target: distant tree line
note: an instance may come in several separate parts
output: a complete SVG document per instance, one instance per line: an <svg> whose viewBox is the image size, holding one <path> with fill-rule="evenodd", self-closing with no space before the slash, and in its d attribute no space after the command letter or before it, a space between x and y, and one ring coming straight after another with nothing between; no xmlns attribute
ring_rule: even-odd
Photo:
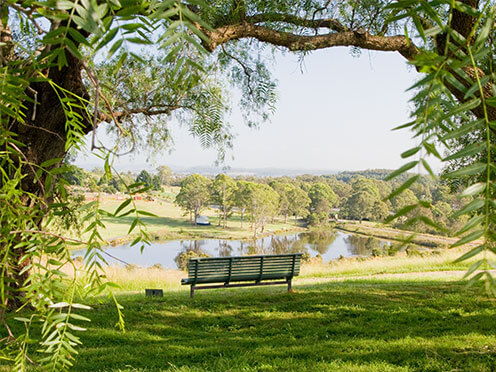
<svg viewBox="0 0 496 372"><path fill-rule="evenodd" d="M82 187L89 191L110 193L125 192L127 185L140 181L154 191L160 191L165 186L180 186L180 190L174 201L189 214L192 222L206 209L213 206L218 212L220 226L226 227L228 218L235 214L239 215L241 227L248 221L255 234L264 230L267 223L277 218L300 220L306 224L313 226L321 226L337 218L360 221L364 220L382 222L399 211L405 209L421 200L428 206L421 212L449 235L462 227L469 217L453 216L453 211L470 202L470 198L458 198L453 191L453 184L445 184L423 176L402 193L388 200L392 191L404 182L403 178L392 181L384 181L391 171L383 169L341 173L323 176L305 175L293 177L271 177L239 176L233 178L222 173L214 177L207 177L196 174L185 176L174 174L168 166L158 166L154 173L143 170L135 175L128 171L107 177L102 169L95 169L89 172L70 164L64 177L69 184ZM413 210L395 222L395 227L430 233L440 233L440 230L431 224L406 224L408 218L419 211Z"/></svg>
<svg viewBox="0 0 496 372"><path fill-rule="evenodd" d="M255 234L263 231L267 223L280 216L287 222L288 218L301 219L308 225L322 226L336 219L383 222L389 217L421 201L426 205L423 215L428 217L428 223L407 224L408 217L419 211L413 210L395 222L395 227L423 232L452 234L467 222L467 217L453 216L453 211L470 202L469 198L459 199L452 193L449 185L443 184L428 177L421 177L406 190L388 200L388 196L401 184L402 180L387 181L383 180L389 172L385 170L374 170L362 172L345 172L336 175L324 176L305 175L294 177L261 178L251 177L238 177L234 179L224 174L211 178L195 174L185 177L182 181L180 191L174 202L190 214L191 221L195 221L202 211L212 206L218 210L219 218L218 224L225 227L229 217L236 213L240 216L240 222L242 227L247 215Z"/></svg>
<svg viewBox="0 0 496 372"><path fill-rule="evenodd" d="M155 191L160 191L163 186L174 184L173 172L169 167L164 165L157 167L155 173L150 173L146 170L142 170L136 175L129 171L116 174L112 173L110 177L106 174L103 169L96 168L91 171L87 171L72 164L67 164L68 171L63 176L70 185L79 186L91 192L103 192L113 194L120 192L126 192L126 185L130 185L137 182L141 183Z"/></svg>

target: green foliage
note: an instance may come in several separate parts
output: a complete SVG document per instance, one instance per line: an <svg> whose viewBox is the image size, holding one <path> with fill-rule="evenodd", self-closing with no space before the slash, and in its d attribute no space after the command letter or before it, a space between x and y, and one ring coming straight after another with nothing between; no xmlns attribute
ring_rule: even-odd
<svg viewBox="0 0 496 372"><path fill-rule="evenodd" d="M218 174L212 184L211 194L211 200L219 209L219 216L222 212L223 220L223 227L226 228L227 224L227 218L231 213L235 203L234 195L236 191L236 184L234 180L230 177L224 174ZM220 224L220 218L219 220L219 226Z"/></svg>
<svg viewBox="0 0 496 372"><path fill-rule="evenodd" d="M158 175L160 181L160 185L166 185L170 184L172 176L172 171L169 166L162 165L158 167L157 168L157 177Z"/></svg>
<svg viewBox="0 0 496 372"><path fill-rule="evenodd" d="M211 182L206 178L198 174L194 174L187 177L182 181L180 190L175 199L176 204L192 215L195 225L197 218L200 214L202 210L206 208L210 199L210 190Z"/></svg>
<svg viewBox="0 0 496 372"><path fill-rule="evenodd" d="M337 197L331 188L327 184L323 183L314 183L310 188L308 192L308 196L311 200L310 207L310 212L320 214L325 214L329 215L333 206L337 203Z"/></svg>
<svg viewBox="0 0 496 372"><path fill-rule="evenodd" d="M369 219L377 220L381 221L389 215L389 206L385 203L381 201L381 193L379 189L377 181L359 176L352 179L352 194L346 201L343 206L343 210L342 215L350 219L354 219L358 220Z"/></svg>
<svg viewBox="0 0 496 372"><path fill-rule="evenodd" d="M101 247L106 244L100 232L105 228L103 219L110 214L99 207L99 199L86 204L68 198L67 182L80 185L85 181L80 169L60 163L69 149L82 149L84 136L104 120L117 130L124 146L135 132L131 129L129 111L115 111L122 107L112 94L105 95L114 79L102 80L102 69L95 73L94 59L112 61L114 70L119 70L125 63L138 65L144 61L135 51L137 45L150 45L155 35L160 34L158 44L170 61L169 68L175 68L176 80L185 82L173 86L178 89L195 81L205 71L190 61L192 54L201 55L204 51L197 40L205 37L196 25L208 26L189 10L188 4L177 2L154 3L132 0L122 4L118 1L90 2L1 2L0 83L0 240L0 320L9 337L2 339L2 359L12 371L26 371L31 362L45 370L64 371L69 369L77 356L81 332L84 332L90 310L84 303L91 296L106 294L114 300L118 329L125 330L121 308L110 290L115 286L106 279L102 269L105 261ZM88 182L89 189L114 192L118 189L126 192L126 199L115 212L114 218L133 217L128 234L137 233L133 245L149 241L142 218L151 214L135 207L134 197L148 189L140 184L126 185L112 166L112 155L118 151L116 147L99 152L105 167L98 186L92 177ZM212 102L218 102L218 93L212 87L209 98L198 103L195 109L208 125L198 127L194 132L202 137L204 128L216 142L226 139L217 114L214 127L208 115ZM61 223L84 226L85 241L75 240L56 230ZM76 244L87 248L83 266L71 259L69 249ZM22 308L30 308L29 316L13 318L9 314ZM92 149L104 149L93 135ZM205 94L204 86L195 93ZM11 332L16 323L23 326ZM84 283L78 282L79 277L85 277ZM35 325L39 332L31 332Z"/></svg>
<svg viewBox="0 0 496 372"><path fill-rule="evenodd" d="M270 185L277 193L279 195L278 212L284 216L286 222L288 217L288 216L305 217L309 214L308 208L312 200L309 198L307 193L300 188L289 182L273 181Z"/></svg>
<svg viewBox="0 0 496 372"><path fill-rule="evenodd" d="M63 178L69 183L67 184L78 186L85 186L87 178L87 175L85 171L81 168L74 165L69 165L65 167L67 169L63 174Z"/></svg>
<svg viewBox="0 0 496 372"><path fill-rule="evenodd" d="M400 1L394 5L401 17L408 17L417 12L416 17L424 19L414 24L420 37L431 37L435 46L432 51L422 50L412 62L418 70L425 73L425 77L413 86L417 91L413 101L417 104L414 120L408 125L419 140L420 156L418 160L411 161L397 171L398 175L417 165L422 165L427 172L433 172L422 154L433 155L450 164L443 177L449 180L457 180L452 186L460 191L460 197L469 197L469 202L456 212L453 217L465 216L470 218L458 233L460 239L454 246L460 245L480 239L480 245L459 259L465 260L473 256L480 257L467 272L471 284L477 279L485 277L487 290L496 295L496 286L489 270L496 266L491 254L496 252L494 248L496 239L495 232L496 212L494 202L495 195L494 140L494 118L493 105L495 88L493 63L494 53L494 17L496 9L492 1L481 1L478 8L473 8L465 2L441 3L425 3L414 8L407 1ZM409 217L409 224L421 223L441 229L425 212L425 208L432 208L431 203L411 200L394 215L399 218ZM442 158L436 148L436 142L448 148L448 156ZM438 203L434 213L442 213L447 207ZM404 153L405 158L413 157L417 150ZM466 20L461 24L460 19Z"/></svg>
<svg viewBox="0 0 496 372"><path fill-rule="evenodd" d="M149 187L152 186L152 177L146 170L142 170L138 175L136 178L135 182L140 183L142 183L145 187Z"/></svg>
<svg viewBox="0 0 496 372"><path fill-rule="evenodd" d="M174 259L175 263L176 263L178 268L182 270L186 270L188 262L189 262L190 258L201 257L210 257L210 255L206 253L199 251L199 252L192 250L187 250L184 252L180 252Z"/></svg>
<svg viewBox="0 0 496 372"><path fill-rule="evenodd" d="M247 211L250 213L252 220L254 235L255 238L259 229L263 234L266 223L276 215L278 206L279 196L270 186L263 184L253 183L248 185L246 198L247 200Z"/></svg>

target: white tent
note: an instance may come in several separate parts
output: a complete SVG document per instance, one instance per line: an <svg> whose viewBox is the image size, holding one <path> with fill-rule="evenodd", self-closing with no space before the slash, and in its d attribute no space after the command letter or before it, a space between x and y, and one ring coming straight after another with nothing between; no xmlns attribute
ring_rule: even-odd
<svg viewBox="0 0 496 372"><path fill-rule="evenodd" d="M210 223L208 217L206 216L198 215L196 219L196 224L201 225L210 225Z"/></svg>

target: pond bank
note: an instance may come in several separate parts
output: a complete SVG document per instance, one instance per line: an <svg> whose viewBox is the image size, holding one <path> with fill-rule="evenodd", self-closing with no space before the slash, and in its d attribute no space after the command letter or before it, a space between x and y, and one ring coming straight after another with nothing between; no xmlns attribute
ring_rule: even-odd
<svg viewBox="0 0 496 372"><path fill-rule="evenodd" d="M333 227L339 230L351 233L368 236L384 239L397 241L399 242L411 239L411 243L413 244L430 248L447 248L458 240L458 238L447 237L421 233L417 233L411 238L410 238L414 232L410 231L395 229L390 227L378 226L374 224L364 222L361 224L348 221L343 222L339 222ZM480 244L476 241L466 245L468 246Z"/></svg>
<svg viewBox="0 0 496 372"><path fill-rule="evenodd" d="M196 240L209 239L232 240L252 241L254 238L252 232L247 230L245 234L239 234L239 231L236 231L236 235L230 234L231 230L228 228L223 231L217 229L210 231L204 227L197 229L192 225L192 229L176 232L178 231L170 231L166 230L149 232L151 241L156 243L172 241L173 240ZM294 226L294 228L286 228L275 230L269 230L261 234L257 234L256 239L265 238L275 235L289 234L307 231L309 229L302 227ZM116 246L128 243L132 241L137 237L136 233L131 235L121 236L108 240L108 244L112 246Z"/></svg>

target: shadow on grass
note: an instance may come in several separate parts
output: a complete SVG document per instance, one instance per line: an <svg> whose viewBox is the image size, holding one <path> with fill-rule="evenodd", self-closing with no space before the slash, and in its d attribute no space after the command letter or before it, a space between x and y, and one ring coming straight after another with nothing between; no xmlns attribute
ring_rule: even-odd
<svg viewBox="0 0 496 372"><path fill-rule="evenodd" d="M485 297L480 288L465 290L462 284L454 283L393 281L387 282L359 281L297 286L295 293L287 293L280 287L248 289L211 290L198 293L194 299L189 299L186 292L166 293L164 299L150 299L140 295L120 297L125 308L127 331L124 335L115 329L115 317L112 304L99 305L92 315L93 321L89 330L82 335L83 344L74 371L125 370L132 367L149 371L161 370L208 371L297 371L354 370L375 371L395 370L442 371L448 370L491 371L496 364L496 316L495 301Z"/></svg>

